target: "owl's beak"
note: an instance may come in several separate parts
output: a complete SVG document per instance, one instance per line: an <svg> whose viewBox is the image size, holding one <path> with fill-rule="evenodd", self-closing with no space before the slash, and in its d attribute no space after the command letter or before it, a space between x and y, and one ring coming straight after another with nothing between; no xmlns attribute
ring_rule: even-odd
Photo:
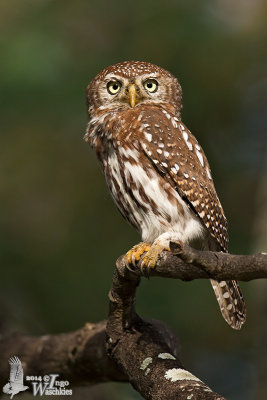
<svg viewBox="0 0 267 400"><path fill-rule="evenodd" d="M136 89L134 84L131 84L129 88L129 98L128 96L129 103L132 108L136 105L137 101L137 94Z"/></svg>

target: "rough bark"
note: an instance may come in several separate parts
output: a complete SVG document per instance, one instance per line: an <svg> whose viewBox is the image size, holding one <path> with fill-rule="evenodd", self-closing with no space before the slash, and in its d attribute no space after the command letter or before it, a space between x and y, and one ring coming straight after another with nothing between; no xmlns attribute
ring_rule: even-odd
<svg viewBox="0 0 267 400"><path fill-rule="evenodd" d="M198 378L185 369L179 357L178 350L178 342L170 329L161 323L144 321L135 313L135 293L140 281L140 275L141 271L139 267L135 272L129 270L128 265L122 256L117 262L114 274L112 287L109 294L110 304L110 311L106 329L107 335L107 349L110 356L128 377L129 381L136 390L140 392L145 399L153 400L196 399L209 399L224 400L221 396L214 392Z"/></svg>
<svg viewBox="0 0 267 400"><path fill-rule="evenodd" d="M226 280L232 280L249 281L255 279L267 278L267 254L263 253L248 255L235 255L227 253L206 251L200 251L176 242L170 242L171 252L163 252L156 268L150 271L150 276L158 276L179 279L187 281L196 279L211 278L219 281Z"/></svg>
<svg viewBox="0 0 267 400"><path fill-rule="evenodd" d="M120 372L115 364L107 354L105 345L106 339L106 320L95 324L88 323L83 327L74 332L51 335L47 335L38 337L21 335L17 333L7 337L0 337L0 386L6 384L9 378L9 370L8 359L15 355L19 357L22 362L24 371L24 375L43 376L52 373L58 373L61 377L70 381L70 384L87 385L108 381L127 381L127 376Z"/></svg>
<svg viewBox="0 0 267 400"><path fill-rule="evenodd" d="M184 368L178 354L179 344L174 333L163 322L142 320L135 312L135 293L144 272L140 269L140 265L130 267L121 256L117 262L114 274L112 287L109 294L110 308L108 320L94 324L87 323L84 327L74 332L36 337L15 334L9 337L0 337L0 385L7 383L9 370L7 360L15 354L23 361L24 375L44 375L57 372L62 379L68 379L72 385L88 385L108 381L129 381L141 394L145 399L157 400L188 399L213 399L222 400L223 398L214 392L196 377ZM158 276L186 280L212 278L219 280L237 279L246 281L254 279L267 277L267 254L261 254L242 256L222 253L202 252L177 243L171 243L171 252L162 253L155 269L149 271L150 276Z"/></svg>

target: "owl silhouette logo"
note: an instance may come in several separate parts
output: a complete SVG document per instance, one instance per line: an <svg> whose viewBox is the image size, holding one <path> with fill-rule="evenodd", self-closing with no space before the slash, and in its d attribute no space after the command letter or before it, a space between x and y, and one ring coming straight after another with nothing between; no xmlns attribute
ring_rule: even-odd
<svg viewBox="0 0 267 400"><path fill-rule="evenodd" d="M28 386L24 386L23 381L23 370L21 362L18 357L15 356L9 359L10 369L10 376L9 381L3 388L3 392L7 394L11 394L10 399L12 399L14 395L15 395L22 391L29 389L29 387Z"/></svg>

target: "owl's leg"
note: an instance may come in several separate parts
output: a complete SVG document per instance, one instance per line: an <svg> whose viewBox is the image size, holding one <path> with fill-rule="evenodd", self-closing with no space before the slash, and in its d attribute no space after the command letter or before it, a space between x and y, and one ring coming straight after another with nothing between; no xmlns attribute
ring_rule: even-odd
<svg viewBox="0 0 267 400"><path fill-rule="evenodd" d="M152 245L146 242L142 242L134 246L126 253L125 257L128 263L131 264L136 265L136 264L144 253L149 251Z"/></svg>
<svg viewBox="0 0 267 400"><path fill-rule="evenodd" d="M149 250L147 252L142 258L141 264L141 268L144 274L145 275L149 276L149 271L150 269L155 267L160 254L164 251L170 251L170 241L174 242L177 241L182 241L183 243L183 238L180 232L172 231L168 231L163 233L155 239Z"/></svg>
<svg viewBox="0 0 267 400"><path fill-rule="evenodd" d="M144 275L147 276L149 275L149 270L155 267L159 256L163 250L170 251L169 245L169 241L171 240L170 234L166 232L158 237L152 244L146 242L142 242L136 245L130 250L129 250L125 256L128 263L135 265L142 257L141 264L141 268Z"/></svg>

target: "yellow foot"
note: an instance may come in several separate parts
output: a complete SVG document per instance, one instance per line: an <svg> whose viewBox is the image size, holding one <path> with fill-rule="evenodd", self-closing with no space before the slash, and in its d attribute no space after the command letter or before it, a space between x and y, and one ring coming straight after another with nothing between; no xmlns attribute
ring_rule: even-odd
<svg viewBox="0 0 267 400"><path fill-rule="evenodd" d="M170 251L170 248L159 243L155 242L151 245L151 246L149 250L143 258L141 264L141 268L143 273L148 276L149 275L149 271L150 269L155 267L159 256L164 250L169 251Z"/></svg>
<svg viewBox="0 0 267 400"><path fill-rule="evenodd" d="M145 242L142 242L136 245L126 253L125 257L129 264L131 264L136 265L136 264L140 259L141 256L150 249L151 245L150 244Z"/></svg>
<svg viewBox="0 0 267 400"><path fill-rule="evenodd" d="M125 258L129 264L136 265L142 256L141 267L142 272L145 276L149 276L149 270L155 267L160 253L165 250L170 251L170 248L159 243L155 242L151 245L151 244L145 242L141 242L133 247L133 248L126 253ZM143 256L144 252L146 254Z"/></svg>

